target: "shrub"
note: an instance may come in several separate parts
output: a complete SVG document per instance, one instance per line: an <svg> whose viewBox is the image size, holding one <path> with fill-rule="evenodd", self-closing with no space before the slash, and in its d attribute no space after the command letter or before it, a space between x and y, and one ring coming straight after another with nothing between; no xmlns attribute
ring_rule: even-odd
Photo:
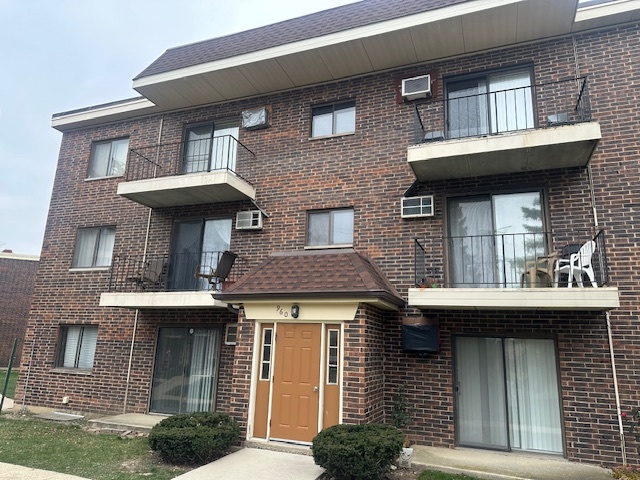
<svg viewBox="0 0 640 480"><path fill-rule="evenodd" d="M378 424L354 425L339 424L328 428L322 431L313 439L312 450L315 463L326 469L329 474L337 480L377 480L383 478L390 466L402 451L403 443L403 433L395 427Z"/></svg>
<svg viewBox="0 0 640 480"><path fill-rule="evenodd" d="M627 467L621 466L623 467L617 467L613 468L611 474L614 479L625 480L640 480L640 469L631 467Z"/></svg>
<svg viewBox="0 0 640 480"><path fill-rule="evenodd" d="M211 461L221 456L239 437L240 429L236 421L225 413L196 412L188 414L181 414L166 418L153 427L149 436L149 444L151 449L158 452L164 462L179 464L203 464Z"/></svg>

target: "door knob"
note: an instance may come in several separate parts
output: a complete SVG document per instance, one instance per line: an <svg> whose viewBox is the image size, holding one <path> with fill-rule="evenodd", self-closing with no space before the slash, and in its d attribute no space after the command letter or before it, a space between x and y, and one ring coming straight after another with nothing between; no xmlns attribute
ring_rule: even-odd
<svg viewBox="0 0 640 480"><path fill-rule="evenodd" d="M316 392L318 391L318 386L314 386L313 391Z"/></svg>

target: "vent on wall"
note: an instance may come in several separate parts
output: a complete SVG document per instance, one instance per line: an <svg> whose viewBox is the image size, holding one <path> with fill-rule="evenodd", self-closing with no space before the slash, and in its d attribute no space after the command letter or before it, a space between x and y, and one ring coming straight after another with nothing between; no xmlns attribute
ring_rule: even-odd
<svg viewBox="0 0 640 480"><path fill-rule="evenodd" d="M402 80L402 90L401 94L404 99L408 100L412 100L420 98L425 98L431 95L431 75L423 75Z"/></svg>
<svg viewBox="0 0 640 480"><path fill-rule="evenodd" d="M236 229L240 230L244 229L253 230L262 229L263 220L263 216L261 210L251 210L249 211L237 212L236 221Z"/></svg>
<svg viewBox="0 0 640 480"><path fill-rule="evenodd" d="M434 216L434 204L433 195L427 195L429 196L406 197L402 197L401 208L401 218L426 217Z"/></svg>

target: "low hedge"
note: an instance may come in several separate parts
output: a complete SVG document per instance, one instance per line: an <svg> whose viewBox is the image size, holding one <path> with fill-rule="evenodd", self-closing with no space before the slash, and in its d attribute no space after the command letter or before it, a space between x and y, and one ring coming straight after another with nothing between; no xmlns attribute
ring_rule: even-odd
<svg viewBox="0 0 640 480"><path fill-rule="evenodd" d="M337 480L378 480L384 478L391 465L398 457L403 448L404 434L398 429L391 426L379 424L351 425L339 424L328 428L322 431L313 439L312 450L315 463L325 468L330 475Z"/></svg>
<svg viewBox="0 0 640 480"><path fill-rule="evenodd" d="M149 444L151 449L158 452L163 461L176 464L203 464L218 458L233 444L238 440L240 433L240 428L235 420L225 413L195 412L196 413L174 415L163 420L153 427L149 436Z"/></svg>

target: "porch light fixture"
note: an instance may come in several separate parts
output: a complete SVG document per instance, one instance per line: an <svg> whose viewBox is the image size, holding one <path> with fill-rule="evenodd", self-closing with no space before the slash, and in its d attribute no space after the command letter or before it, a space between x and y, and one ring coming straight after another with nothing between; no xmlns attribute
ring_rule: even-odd
<svg viewBox="0 0 640 480"><path fill-rule="evenodd" d="M291 308L291 314L292 318L298 318L299 314L299 307L297 304L293 304Z"/></svg>

